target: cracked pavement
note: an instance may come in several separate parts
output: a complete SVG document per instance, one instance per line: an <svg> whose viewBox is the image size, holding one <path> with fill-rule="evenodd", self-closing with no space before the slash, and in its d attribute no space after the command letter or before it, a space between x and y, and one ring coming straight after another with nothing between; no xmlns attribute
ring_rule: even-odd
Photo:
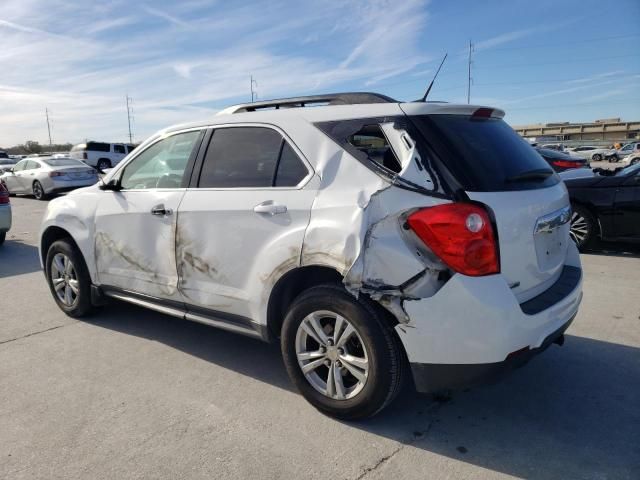
<svg viewBox="0 0 640 480"><path fill-rule="evenodd" d="M14 226L0 252L0 478L92 479L133 478L334 478L338 479L509 478L636 478L640 467L640 445L637 432L640 424L640 304L636 298L640 277L640 251L625 255L617 245L612 251L582 255L585 271L584 302L562 348L555 346L501 383L436 399L407 392L379 416L365 422L343 423L319 414L292 389L281 361L278 347L123 304L115 304L85 322L66 317L55 306L38 266L36 237L45 202L13 197Z"/></svg>

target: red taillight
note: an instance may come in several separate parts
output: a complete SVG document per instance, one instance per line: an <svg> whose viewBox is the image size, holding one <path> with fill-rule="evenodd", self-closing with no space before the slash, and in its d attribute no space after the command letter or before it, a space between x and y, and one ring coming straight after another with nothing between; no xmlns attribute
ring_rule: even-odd
<svg viewBox="0 0 640 480"><path fill-rule="evenodd" d="M555 166L563 168L579 168L583 166L581 163L572 161L560 160L553 160L552 163Z"/></svg>
<svg viewBox="0 0 640 480"><path fill-rule="evenodd" d="M444 263L457 272L471 276L479 276L499 273L499 265L496 240L488 213L481 207L473 204L463 203L451 203L423 209L411 214L407 220L410 227L416 234Z"/></svg>
<svg viewBox="0 0 640 480"><path fill-rule="evenodd" d="M0 204L9 204L10 202L9 193L4 183L0 182Z"/></svg>
<svg viewBox="0 0 640 480"><path fill-rule="evenodd" d="M56 177L63 176L66 174L62 172L52 171L47 175L50 177Z"/></svg>

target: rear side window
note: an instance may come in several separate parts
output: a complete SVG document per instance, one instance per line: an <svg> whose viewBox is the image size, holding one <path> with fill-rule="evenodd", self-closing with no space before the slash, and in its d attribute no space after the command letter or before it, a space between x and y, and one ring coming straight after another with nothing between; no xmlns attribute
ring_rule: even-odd
<svg viewBox="0 0 640 480"><path fill-rule="evenodd" d="M110 144L106 143L92 142L86 144L86 150L92 151L105 152L110 152Z"/></svg>
<svg viewBox="0 0 640 480"><path fill-rule="evenodd" d="M124 154L126 153L124 145L114 145L114 151L115 153Z"/></svg>
<svg viewBox="0 0 640 480"><path fill-rule="evenodd" d="M272 129L261 127L229 127L215 130L206 154L198 186L202 188L254 188L278 186L295 186L308 174L307 169L296 154L279 133Z"/></svg>
<svg viewBox="0 0 640 480"><path fill-rule="evenodd" d="M382 166L392 171L397 173L401 171L401 166L392 149L379 124L364 125L359 131L347 138L347 141L358 150L366 154L369 159Z"/></svg>
<svg viewBox="0 0 640 480"><path fill-rule="evenodd" d="M410 117L446 166L466 191L497 191L520 190L543 188L556 184L560 181L543 158L523 139L501 119L489 118L477 118L461 115L426 115Z"/></svg>

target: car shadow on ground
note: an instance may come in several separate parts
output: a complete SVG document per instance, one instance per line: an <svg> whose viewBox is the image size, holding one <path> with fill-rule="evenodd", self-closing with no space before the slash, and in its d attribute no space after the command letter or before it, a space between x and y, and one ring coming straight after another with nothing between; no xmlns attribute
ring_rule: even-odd
<svg viewBox="0 0 640 480"><path fill-rule="evenodd" d="M419 449L510 475L531 478L632 478L640 464L640 446L637 435L640 417L637 401L640 396L640 349L568 334L563 348L554 346L499 384L455 393L448 397L436 397L418 394L407 388L391 406L373 419L343 424L349 428L356 428L397 441L413 449ZM225 368L277 387L293 391L282 363L278 346L119 303L115 303L91 319L96 326L156 341Z"/></svg>
<svg viewBox="0 0 640 480"><path fill-rule="evenodd" d="M17 239L11 239L9 233L4 243L0 247L0 278L4 278L16 275L31 273L41 269L39 261L38 248L23 242Z"/></svg>
<svg viewBox="0 0 640 480"><path fill-rule="evenodd" d="M582 253L606 256L634 258L640 258L640 244L610 242L598 241L591 247L585 249Z"/></svg>

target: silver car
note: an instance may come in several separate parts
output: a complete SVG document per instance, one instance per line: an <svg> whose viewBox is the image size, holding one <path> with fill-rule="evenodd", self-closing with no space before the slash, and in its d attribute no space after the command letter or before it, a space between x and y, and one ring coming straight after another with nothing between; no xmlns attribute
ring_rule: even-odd
<svg viewBox="0 0 640 480"><path fill-rule="evenodd" d="M11 228L12 218L11 206L8 192L6 188L2 182L0 182L0 246L5 240L6 234L9 230Z"/></svg>
<svg viewBox="0 0 640 480"><path fill-rule="evenodd" d="M80 161L70 158L39 157L23 159L14 166L11 170L0 175L0 179L6 186L11 194L29 194L34 195L36 199L44 200L50 195L68 191L78 188L93 185L98 181L97 171Z"/></svg>

